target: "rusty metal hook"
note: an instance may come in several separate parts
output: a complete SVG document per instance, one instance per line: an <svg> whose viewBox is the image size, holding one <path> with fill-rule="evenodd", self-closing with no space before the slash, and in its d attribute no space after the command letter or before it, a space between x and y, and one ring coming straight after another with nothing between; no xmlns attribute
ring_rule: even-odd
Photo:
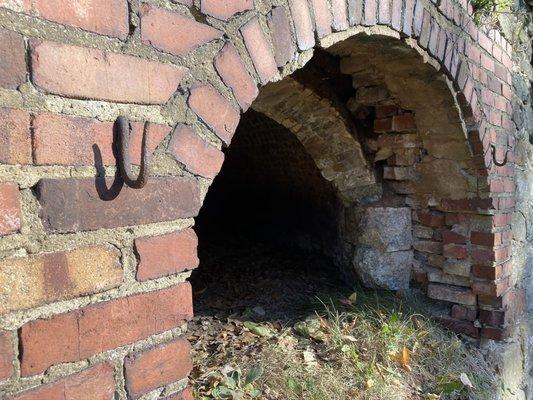
<svg viewBox="0 0 533 400"><path fill-rule="evenodd" d="M132 188L139 189L146 185L148 176L148 160L147 139L149 126L149 122L146 122L144 126L141 150L140 172L138 176L134 177L131 172L130 147L130 142L132 130L128 121L125 117L119 116L117 120L117 131L118 165L119 171L125 183Z"/></svg>
<svg viewBox="0 0 533 400"><path fill-rule="evenodd" d="M496 148L495 146L491 144L491 146L492 158L495 165L501 167L506 165L508 160L508 156L510 149L509 142L509 138L507 138L507 148L504 159L502 162L498 162L496 159Z"/></svg>

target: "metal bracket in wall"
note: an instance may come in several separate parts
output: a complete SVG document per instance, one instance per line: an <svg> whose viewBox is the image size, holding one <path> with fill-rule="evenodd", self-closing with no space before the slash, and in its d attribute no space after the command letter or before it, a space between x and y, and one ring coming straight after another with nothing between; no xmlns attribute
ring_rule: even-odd
<svg viewBox="0 0 533 400"><path fill-rule="evenodd" d="M117 135L116 139L118 154L117 153L118 169L125 183L132 188L140 189L146 185L148 177L148 160L147 139L149 126L149 122L146 122L144 126L141 150L140 172L137 177L133 176L131 171L130 148L130 142L132 131L129 121L124 116L119 116L116 123L117 129Z"/></svg>
<svg viewBox="0 0 533 400"><path fill-rule="evenodd" d="M498 162L496 159L496 148L495 146L491 144L492 158L495 165L501 167L501 166L505 166L507 163L508 158L508 154L510 150L509 144L508 143L507 148L504 159L502 162Z"/></svg>

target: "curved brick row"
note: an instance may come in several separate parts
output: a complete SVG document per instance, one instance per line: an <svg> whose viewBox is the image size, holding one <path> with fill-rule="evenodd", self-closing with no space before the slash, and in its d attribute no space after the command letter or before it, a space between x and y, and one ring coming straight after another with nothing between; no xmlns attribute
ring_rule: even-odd
<svg viewBox="0 0 533 400"><path fill-rule="evenodd" d="M247 110L259 94L259 87L282 78L302 65L303 54L322 43L325 47L365 29L379 24L405 48L425 51L431 62L450 80L461 110L471 154L465 163L476 182L476 194L467 197L442 199L437 207L412 212L419 236L439 234L442 242L419 241L416 246L451 275L415 272L415 279L428 283L428 296L453 303L452 314L442 323L469 335L500 339L509 334L523 299L509 278L513 262L510 245L510 227L515 192L512 154L506 167L495 166L490 149L493 144L499 161L514 144L511 99L511 45L496 31L485 32L472 23L472 7L466 0L433 2L421 0L292 0L268 10L260 0L256 11L251 0L199 0L193 0L159 1L157 6L124 0L52 1L44 0L24 1L0 0L0 87L4 94L0 103L0 279L6 272L19 286L8 287L0 280L0 301L8 306L0 314L0 396L14 398L82 400L88 392L95 398L112 398L118 383L133 399L152 391L161 397L165 386L181 382L191 367L187 347L181 340L159 334L176 329L191 316L190 293L181 273L197 266L196 237L188 228L199 209L207 186L223 164L222 145L229 145L243 111ZM148 143L153 162L150 186L137 192L112 179L114 163L112 122L121 113L135 121L152 120ZM409 183L413 143L406 138L394 142L394 154L387 162L385 176L401 194L413 191ZM15 375L17 363L23 376L39 374L56 365L87 359L103 353L104 363L59 378L35 388ZM411 132L416 125L409 113L381 109L374 131L383 133L378 146L390 147L388 132ZM89 258L107 251L102 276L81 277ZM141 125L134 122L133 160L138 162ZM166 398L190 399L189 389ZM134 351L134 344L147 339L142 351ZM156 364L161 352L168 362ZM30 297L19 296L23 291L34 291Z"/></svg>

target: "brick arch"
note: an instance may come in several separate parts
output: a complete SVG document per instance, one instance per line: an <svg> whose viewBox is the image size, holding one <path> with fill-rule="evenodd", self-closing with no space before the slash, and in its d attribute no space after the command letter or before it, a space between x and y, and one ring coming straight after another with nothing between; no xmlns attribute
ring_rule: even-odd
<svg viewBox="0 0 533 400"><path fill-rule="evenodd" d="M189 369L188 346L181 336L192 313L190 286L184 280L189 270L197 266L195 233L190 229L212 178L223 161L219 148L230 143L241 112L247 109L258 95L258 87L281 79L308 62L316 45L326 48L358 34L393 32L398 42L419 49L423 58L447 77L456 96L473 157L469 159L478 191L476 196L444 199L438 208L418 216L419 221L441 233L452 257L467 262L444 266L467 271L471 288L445 292L439 297L457 303L444 322L457 331L500 340L510 333L514 316L520 312L520 293L514 292L509 236L514 200L514 177L512 153L506 166L498 167L492 162L491 143L501 161L508 145L513 146L511 107L511 45L496 31L481 31L471 21L472 7L468 2L411 0L384 2L373 0L294 0L271 7L269 2L205 0L148 1L144 4L127 0L90 0L83 3L59 0L54 8L46 1L0 1L0 122L0 299L0 396L21 400L28 394L46 399L63 392L73 400L88 392L94 397L110 397L116 391L136 398L153 391L154 397L184 399L191 394L184 387ZM143 120L152 122L149 146L152 155L152 176L147 187L139 191L123 187L114 177L113 122L120 113L134 121L135 151L138 155ZM143 379L145 369L160 371L157 378ZM467 226L466 231L453 231L454 225ZM162 357L169 362L153 363Z"/></svg>

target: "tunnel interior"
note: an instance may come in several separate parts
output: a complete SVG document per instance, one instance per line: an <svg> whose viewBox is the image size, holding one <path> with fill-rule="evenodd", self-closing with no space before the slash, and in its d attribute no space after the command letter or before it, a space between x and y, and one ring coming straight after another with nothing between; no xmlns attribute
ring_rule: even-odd
<svg viewBox="0 0 533 400"><path fill-rule="evenodd" d="M314 161L293 133L268 117L250 109L243 116L230 146L225 151L225 161L222 169L209 190L195 226L199 239L200 266L192 274L190 279L193 286L195 315L230 315L246 313L255 308L265 318L290 320L298 317L302 307L316 296L329 290L339 290L343 285L340 273L335 261L335 252L340 244L338 231L342 207L331 183L324 179Z"/></svg>

